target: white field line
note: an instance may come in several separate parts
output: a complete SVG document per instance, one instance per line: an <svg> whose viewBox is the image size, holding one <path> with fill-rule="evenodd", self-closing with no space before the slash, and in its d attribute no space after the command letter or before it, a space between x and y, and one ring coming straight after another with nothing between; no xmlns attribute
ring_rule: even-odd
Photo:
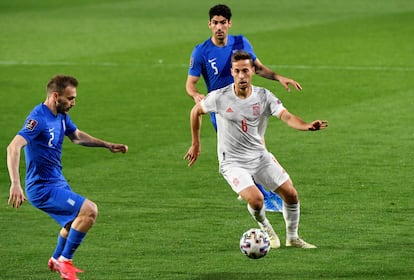
<svg viewBox="0 0 414 280"><path fill-rule="evenodd" d="M93 63L86 63L70 62L54 61L56 62L48 61L37 62L19 61L0 61L0 66L22 66L26 65L31 66L89 66L87 65L94 66L118 66L122 65L118 63L105 62Z"/></svg>
<svg viewBox="0 0 414 280"><path fill-rule="evenodd" d="M0 66L69 66L87 66L110 67L135 66L152 67L157 67L161 66L175 68L187 68L189 64L174 64L164 63L161 59L155 63L127 63L105 62L63 62L55 61L57 62L49 61L38 62L20 61L0 61ZM267 65L273 69L278 69L283 68L287 69L320 70L327 70L350 71L389 71L410 72L414 71L414 67L383 66L346 66L324 65Z"/></svg>
<svg viewBox="0 0 414 280"><path fill-rule="evenodd" d="M321 65L272 65L268 67L272 67L283 68L299 69L322 70L335 70L358 71L398 71L407 72L414 71L414 67L409 67L387 66L343 66Z"/></svg>

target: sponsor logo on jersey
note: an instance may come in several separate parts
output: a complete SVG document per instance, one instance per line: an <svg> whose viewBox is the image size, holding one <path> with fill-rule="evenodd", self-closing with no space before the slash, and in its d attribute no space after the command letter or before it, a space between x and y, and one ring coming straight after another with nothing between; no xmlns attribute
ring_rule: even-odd
<svg viewBox="0 0 414 280"><path fill-rule="evenodd" d="M226 111L228 113L232 113L233 111L231 107L228 107Z"/></svg>
<svg viewBox="0 0 414 280"><path fill-rule="evenodd" d="M36 121L37 120L31 119L27 121L26 126L25 126L28 130L33 131L36 126L39 123Z"/></svg>

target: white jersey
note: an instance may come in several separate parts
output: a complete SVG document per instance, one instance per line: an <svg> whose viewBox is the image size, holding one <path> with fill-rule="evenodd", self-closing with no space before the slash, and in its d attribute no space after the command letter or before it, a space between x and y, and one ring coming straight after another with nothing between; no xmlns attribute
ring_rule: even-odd
<svg viewBox="0 0 414 280"><path fill-rule="evenodd" d="M248 98L244 99L239 98L234 91L234 83L226 87L211 92L200 102L204 112L215 112L217 121L218 157L220 165L230 163L243 165L256 160L263 156L267 151L264 145L263 140L269 117L272 115L279 118L281 114L285 109L281 101L268 90L260 87L252 86L252 93Z"/></svg>

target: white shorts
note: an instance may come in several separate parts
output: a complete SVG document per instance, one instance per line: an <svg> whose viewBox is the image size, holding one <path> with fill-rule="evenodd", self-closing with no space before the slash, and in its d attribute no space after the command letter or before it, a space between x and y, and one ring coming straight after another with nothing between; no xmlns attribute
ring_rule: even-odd
<svg viewBox="0 0 414 280"><path fill-rule="evenodd" d="M269 190L274 191L289 179L289 175L278 162L271 153L267 153L256 163L240 165L241 164L225 164L220 167L220 171L235 193L239 193L243 190L257 183L262 185Z"/></svg>

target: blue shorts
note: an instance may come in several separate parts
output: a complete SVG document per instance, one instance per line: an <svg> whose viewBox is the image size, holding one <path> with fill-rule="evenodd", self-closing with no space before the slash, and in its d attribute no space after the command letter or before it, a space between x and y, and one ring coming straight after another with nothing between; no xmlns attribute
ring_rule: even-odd
<svg viewBox="0 0 414 280"><path fill-rule="evenodd" d="M33 206L45 212L49 215L59 224L63 227L72 222L77 216L86 198L72 191L69 185L67 183L62 185L36 185L26 189L28 199Z"/></svg>

